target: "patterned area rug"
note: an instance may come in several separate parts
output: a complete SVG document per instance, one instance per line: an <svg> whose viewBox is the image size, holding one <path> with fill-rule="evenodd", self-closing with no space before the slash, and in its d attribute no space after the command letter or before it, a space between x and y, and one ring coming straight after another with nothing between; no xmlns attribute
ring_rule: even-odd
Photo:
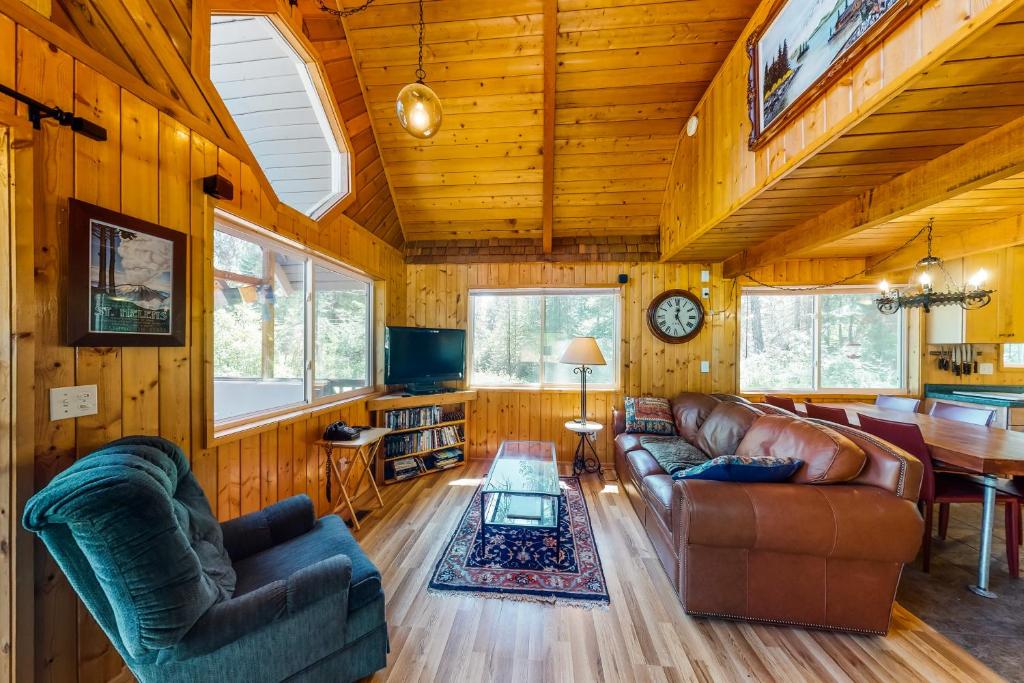
<svg viewBox="0 0 1024 683"><path fill-rule="evenodd" d="M562 478L560 549L551 530L525 527L497 527L489 529L485 544L481 529L481 495L479 487L435 566L429 585L430 592L456 592L477 594L488 597L588 606L609 605L609 596L585 501L577 478Z"/></svg>

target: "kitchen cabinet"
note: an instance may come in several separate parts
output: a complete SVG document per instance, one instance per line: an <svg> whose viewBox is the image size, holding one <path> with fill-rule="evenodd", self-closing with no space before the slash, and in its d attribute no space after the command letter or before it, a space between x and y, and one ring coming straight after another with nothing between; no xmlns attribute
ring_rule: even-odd
<svg viewBox="0 0 1024 683"><path fill-rule="evenodd" d="M963 261L963 271L969 277L983 267L989 274L989 281L986 285L996 290L993 296L993 302L984 308L967 311L965 315L965 343L993 343L998 341L1000 329L999 325L1000 321L999 311L1001 300L1002 285L1000 276L1005 270L1005 250L991 252L965 257Z"/></svg>
<svg viewBox="0 0 1024 683"><path fill-rule="evenodd" d="M1019 246L1006 249L997 287L998 291L993 295L996 299L998 323L997 341L1003 343L1024 341L1024 247Z"/></svg>
<svg viewBox="0 0 1024 683"><path fill-rule="evenodd" d="M983 308L967 311L954 307L935 308L928 317L927 342L931 344L986 343L1001 343L1024 342L1024 245L970 256L945 263L953 280L962 283L983 267L989 274L988 287L993 288L992 303Z"/></svg>

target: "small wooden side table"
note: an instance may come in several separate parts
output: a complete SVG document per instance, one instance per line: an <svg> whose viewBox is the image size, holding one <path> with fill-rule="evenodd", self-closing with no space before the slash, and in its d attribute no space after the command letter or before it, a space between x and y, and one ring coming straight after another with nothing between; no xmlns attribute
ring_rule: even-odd
<svg viewBox="0 0 1024 683"><path fill-rule="evenodd" d="M374 469L379 449L385 435L392 431L390 428L377 427L362 431L356 439L349 441L335 441L317 440L316 445L325 451L329 465L339 485L339 500L332 513L340 514L344 505L349 510L354 529L359 531L360 525L353 502L358 496L359 488L367 476L380 508L385 507L374 477ZM353 466L358 461L364 468L355 483L354 487L350 486L353 470ZM334 457L334 450L351 451L350 457Z"/></svg>
<svg viewBox="0 0 1024 683"><path fill-rule="evenodd" d="M597 473L603 476L600 460L590 436L603 431L603 424L589 421L583 423L573 420L565 422L565 428L579 435L579 441L574 454L573 467L574 476L584 472L591 473ZM589 446L591 455L587 454L585 449Z"/></svg>

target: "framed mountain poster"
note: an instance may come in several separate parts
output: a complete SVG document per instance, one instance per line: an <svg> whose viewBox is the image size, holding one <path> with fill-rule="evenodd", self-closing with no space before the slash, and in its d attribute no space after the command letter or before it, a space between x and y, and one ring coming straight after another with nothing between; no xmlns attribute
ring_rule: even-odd
<svg viewBox="0 0 1024 683"><path fill-rule="evenodd" d="M756 149L824 92L852 64L880 42L921 4L924 0L777 0L764 23L751 34L747 44L751 65L748 81L748 106L751 123L749 149Z"/></svg>
<svg viewBox="0 0 1024 683"><path fill-rule="evenodd" d="M71 346L183 346L185 342L186 290L185 283L187 236L179 232L71 198L69 202L69 253L66 305L67 344Z"/></svg>

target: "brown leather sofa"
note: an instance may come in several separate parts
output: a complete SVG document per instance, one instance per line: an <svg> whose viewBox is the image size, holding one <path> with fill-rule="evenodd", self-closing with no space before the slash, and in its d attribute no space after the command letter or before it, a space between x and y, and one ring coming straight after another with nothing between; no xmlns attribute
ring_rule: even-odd
<svg viewBox="0 0 1024 683"><path fill-rule="evenodd" d="M924 524L916 506L922 475L921 463L903 451L864 432L769 410L757 404L686 392L671 400L678 435L711 457L720 455L783 456L798 458L806 464L786 483L743 483L672 479L640 441L644 435L624 433L624 415L617 409L614 414L616 468L622 485L646 530L687 614L881 634L887 633L895 593L904 564L913 560L919 549Z"/></svg>

